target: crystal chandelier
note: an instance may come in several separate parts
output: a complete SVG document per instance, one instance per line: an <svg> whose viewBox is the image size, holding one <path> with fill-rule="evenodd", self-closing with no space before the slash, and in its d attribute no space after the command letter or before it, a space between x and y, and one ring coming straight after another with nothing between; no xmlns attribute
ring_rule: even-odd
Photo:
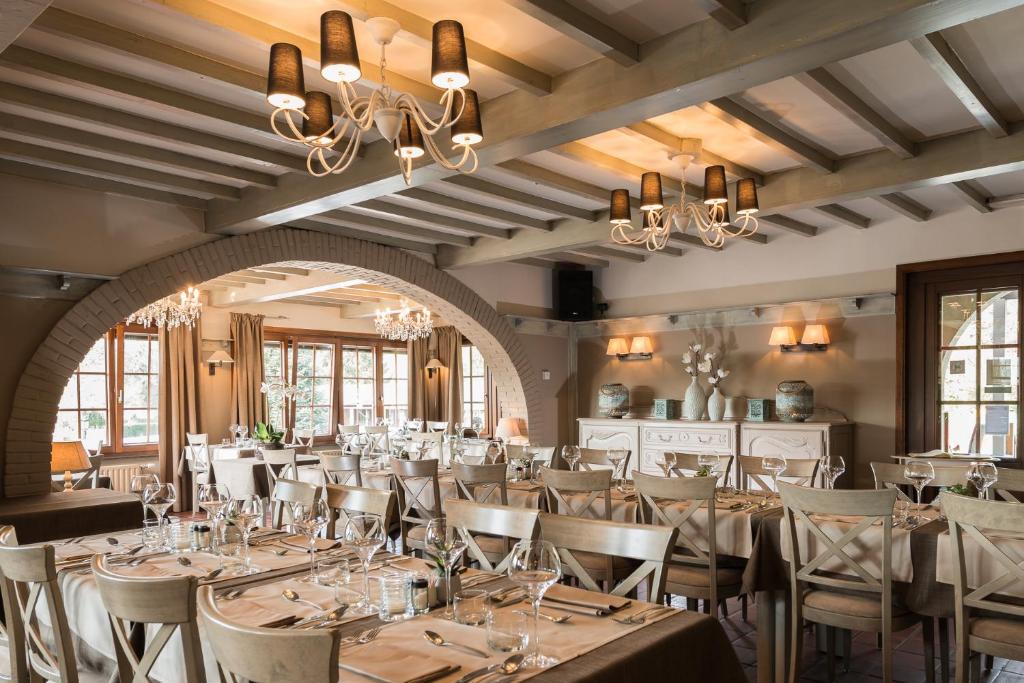
<svg viewBox="0 0 1024 683"><path fill-rule="evenodd" d="M414 313L407 301L402 300L400 309L393 311L389 309L376 311L375 326L376 332L383 338L394 341L409 341L428 337L434 329L430 311L425 308Z"/></svg>
<svg viewBox="0 0 1024 683"><path fill-rule="evenodd" d="M155 326L159 328L173 329L183 325L191 328L199 320L202 305L199 298L199 290L190 286L186 292L180 292L178 301L171 296L159 300L140 309L127 318L127 323L138 323L146 327Z"/></svg>
<svg viewBox="0 0 1024 683"><path fill-rule="evenodd" d="M296 45L278 42L271 47L267 99L275 109L270 118L271 127L280 137L308 146L307 171L315 177L343 173L358 156L362 135L374 127L392 144L404 179L409 184L414 160L429 152L436 163L449 170L474 173L479 161L473 146L483 140L477 92L466 88L470 80L463 28L458 21L444 20L433 24L431 84L443 90L439 101L443 111L439 120L432 119L410 94L393 92L386 79L386 48L400 28L397 21L380 17L368 19L366 25L380 49L380 87L367 96L358 97L354 85L362 76L352 19L348 13L334 10L321 15L321 74L327 80L336 84L342 111L335 122L330 95L319 91L305 92L301 51ZM443 130L449 130L452 150L441 151L435 137ZM283 116L288 130L279 129L279 116ZM327 151L337 154L329 159Z"/></svg>
<svg viewBox="0 0 1024 683"><path fill-rule="evenodd" d="M722 247L727 239L752 235L758 230L758 223L754 215L758 210L756 185L752 178L740 179L736 184L736 220L730 220L725 169L720 164L705 168L705 177L703 203L686 202L686 171L689 165L700 154L701 140L687 139L684 143L684 152L669 156L679 164L681 171L681 192L678 204L665 207L663 199L661 173L647 172L642 175L640 208L643 213L643 225L636 229L631 223L630 198L628 189L616 189L611 192L610 220L612 224L611 237L617 244L630 245L644 244L650 252L665 248L673 226L684 234L691 223L695 225L700 238L708 247Z"/></svg>

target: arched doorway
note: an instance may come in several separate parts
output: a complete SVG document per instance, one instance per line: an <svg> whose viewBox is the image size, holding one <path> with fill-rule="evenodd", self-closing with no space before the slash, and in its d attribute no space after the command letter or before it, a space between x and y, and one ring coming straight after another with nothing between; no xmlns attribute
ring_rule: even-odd
<svg viewBox="0 0 1024 683"><path fill-rule="evenodd" d="M19 380L8 428L3 483L4 496L30 495L50 491L50 446L58 404L65 385L93 343L109 328L143 306L192 285L239 270L271 264L333 271L385 286L430 308L461 331L481 352L494 378L504 415L525 418L533 429L539 429L543 419L532 366L512 327L490 305L464 284L417 256L386 246L350 238L290 228L279 228L214 241L140 266L97 288L67 312L36 351Z"/></svg>

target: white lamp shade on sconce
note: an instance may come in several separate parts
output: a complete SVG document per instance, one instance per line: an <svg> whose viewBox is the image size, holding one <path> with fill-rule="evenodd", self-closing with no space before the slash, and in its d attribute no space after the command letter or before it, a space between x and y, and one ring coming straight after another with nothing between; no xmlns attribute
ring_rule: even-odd
<svg viewBox="0 0 1024 683"><path fill-rule="evenodd" d="M774 346L795 345L796 341L795 334L791 326L777 326L772 328L769 345Z"/></svg>
<svg viewBox="0 0 1024 683"><path fill-rule="evenodd" d="M217 349L207 360L207 364L216 364L233 363L234 361L232 357L223 349Z"/></svg>
<svg viewBox="0 0 1024 683"><path fill-rule="evenodd" d="M613 338L609 340L607 348L606 355L612 356L619 355L626 355L629 351L626 340L623 338Z"/></svg>
<svg viewBox="0 0 1024 683"><path fill-rule="evenodd" d="M501 418L495 428L494 437L500 439L507 440L511 438L521 436L520 422L520 418Z"/></svg>
<svg viewBox="0 0 1024 683"><path fill-rule="evenodd" d="M801 344L810 345L826 345L830 343L830 340L826 326L821 324L812 324L805 327L801 340Z"/></svg>
<svg viewBox="0 0 1024 683"><path fill-rule="evenodd" d="M650 354L654 352L650 338L646 336L640 336L632 338L629 352L631 354Z"/></svg>

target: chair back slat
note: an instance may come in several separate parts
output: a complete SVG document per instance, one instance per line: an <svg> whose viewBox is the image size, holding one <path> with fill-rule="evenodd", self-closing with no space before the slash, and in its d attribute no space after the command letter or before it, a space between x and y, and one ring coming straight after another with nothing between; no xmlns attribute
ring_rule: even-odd
<svg viewBox="0 0 1024 683"><path fill-rule="evenodd" d="M299 504L309 507L321 497L322 488L316 485L300 481L278 478L275 483L271 496L271 500L273 504L272 515L272 523L275 529L280 529L285 522L284 515L286 506L290 515L292 505Z"/></svg>
<svg viewBox="0 0 1024 683"><path fill-rule="evenodd" d="M699 462L700 454L675 452L676 466L670 471L677 476L682 476L697 472L700 468ZM719 455L720 463L724 461L724 466L722 469L721 481L725 482L729 481L734 457L731 455Z"/></svg>
<svg viewBox="0 0 1024 683"><path fill-rule="evenodd" d="M275 450L262 450L262 457L268 476L269 483L273 484L280 478L296 480L298 477L298 469L295 449L277 449ZM275 465L279 468L275 470Z"/></svg>
<svg viewBox="0 0 1024 683"><path fill-rule="evenodd" d="M608 451L614 449L604 449L580 448L581 456L577 466L582 470L591 471L596 471L602 469L611 469L615 467L608 457ZM631 458L631 449L622 449L625 453L625 457L620 465L621 470L624 474L629 472L629 466Z"/></svg>
<svg viewBox="0 0 1024 683"><path fill-rule="evenodd" d="M28 683L30 679L25 652L25 634L20 611L17 601L15 584L0 573L0 596L2 596L4 622L0 626L0 645L7 647L10 666L10 671L0 672L0 680L7 680ZM0 545L14 547L18 545L15 528L11 525L0 526Z"/></svg>
<svg viewBox="0 0 1024 683"><path fill-rule="evenodd" d="M541 480L545 488L548 510L556 513L575 517L592 516L591 506L599 499L603 499L602 512L598 515L605 520L611 520L611 486L612 472L608 469L589 471L585 470L571 471L542 467L540 471ZM576 494L586 494L582 502Z"/></svg>
<svg viewBox="0 0 1024 683"><path fill-rule="evenodd" d="M475 465L460 463L452 463L452 473L456 483L456 491L459 498L476 502L503 505L508 505L507 484L507 467L504 463Z"/></svg>
<svg viewBox="0 0 1024 683"><path fill-rule="evenodd" d="M295 444L302 447L311 447L313 444L315 430L311 428L300 428L296 427L292 429L293 439Z"/></svg>
<svg viewBox="0 0 1024 683"><path fill-rule="evenodd" d="M738 472L742 480L741 484L743 489L752 490L751 484L756 484L757 490L768 491L772 490L770 474L763 467L763 456L746 456L740 455L737 462ZM820 460L807 458L791 458L786 460L786 468L778 477L779 482L786 482L801 486L812 486L817 474Z"/></svg>
<svg viewBox="0 0 1024 683"><path fill-rule="evenodd" d="M912 482L904 476L905 464L880 462L870 462L876 489L891 488L898 486L913 486ZM968 465L949 464L951 465L932 465L936 476L926 487L946 487L958 484L967 484L966 476Z"/></svg>
<svg viewBox="0 0 1024 683"><path fill-rule="evenodd" d="M388 426L379 425L381 426L366 426L363 433L367 436L370 450L376 452L390 452L390 436Z"/></svg>
<svg viewBox="0 0 1024 683"><path fill-rule="evenodd" d="M349 453L338 450L331 451L321 451L317 453L323 473L325 484L348 485L363 486L360 464L361 455Z"/></svg>
<svg viewBox="0 0 1024 683"><path fill-rule="evenodd" d="M1001 500L1018 503L1024 501L1024 470L1013 468L999 467L997 470L998 480L989 490L989 497L997 500Z"/></svg>
<svg viewBox="0 0 1024 683"><path fill-rule="evenodd" d="M419 459L435 459L439 461L443 459L443 440L444 434L440 432L416 432L409 434L408 440L409 444L424 444L425 450ZM413 452L417 452L407 447L411 456Z"/></svg>
<svg viewBox="0 0 1024 683"><path fill-rule="evenodd" d="M385 530L389 528L395 517L398 501L396 492L389 490L382 490L364 487L328 484L325 488L326 501L331 513L327 528L327 538L335 538L340 531L336 528L347 523L348 516L354 514L376 514L384 521Z"/></svg>
<svg viewBox="0 0 1024 683"><path fill-rule="evenodd" d="M338 434L360 434L361 425L346 425L338 422Z"/></svg>
<svg viewBox="0 0 1024 683"><path fill-rule="evenodd" d="M472 559L477 561L483 570L501 572L506 570L512 545L519 540L537 538L539 529L537 525L539 511L535 509L483 504L467 500L448 500L446 506L446 516L448 523L458 530L460 536L467 544L467 555ZM474 534L485 534L502 537L504 544L503 557L497 562L492 562L474 539Z"/></svg>

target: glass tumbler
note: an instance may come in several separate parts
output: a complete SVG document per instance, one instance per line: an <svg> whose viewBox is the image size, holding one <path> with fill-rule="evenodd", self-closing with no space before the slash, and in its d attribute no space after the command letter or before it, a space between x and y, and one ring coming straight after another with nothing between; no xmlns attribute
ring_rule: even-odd
<svg viewBox="0 0 1024 683"><path fill-rule="evenodd" d="M379 579L380 586L379 617L383 622L394 622L410 618L415 615L412 597L412 575L406 572L398 573L386 574Z"/></svg>
<svg viewBox="0 0 1024 683"><path fill-rule="evenodd" d="M524 651L528 646L531 627L530 619L525 613L516 610L490 608L486 615L486 636L489 649L495 652L507 653Z"/></svg>

